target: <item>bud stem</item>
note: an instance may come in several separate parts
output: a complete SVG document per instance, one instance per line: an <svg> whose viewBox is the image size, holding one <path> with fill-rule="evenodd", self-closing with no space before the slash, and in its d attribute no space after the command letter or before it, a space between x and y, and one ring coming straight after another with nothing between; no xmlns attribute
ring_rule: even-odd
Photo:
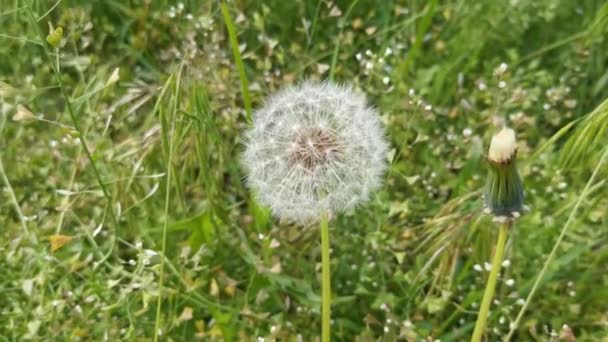
<svg viewBox="0 0 608 342"><path fill-rule="evenodd" d="M329 237L328 218L328 214L324 212L321 216L320 227L321 231L322 249L322 342L330 342L330 330L331 308L330 262L330 252L329 254L330 246Z"/></svg>
<svg viewBox="0 0 608 342"><path fill-rule="evenodd" d="M509 229L511 223L507 222L500 225L498 240L497 240L495 253L490 274L487 282L479 312L472 337L470 342L480 342L484 332L490 307L494 293L498 276L500 269L506 243L507 230Z"/></svg>

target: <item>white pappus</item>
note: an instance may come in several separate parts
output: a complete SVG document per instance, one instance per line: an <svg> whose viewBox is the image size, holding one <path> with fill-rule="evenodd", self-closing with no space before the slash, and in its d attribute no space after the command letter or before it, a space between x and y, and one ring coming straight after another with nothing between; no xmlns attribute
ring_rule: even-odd
<svg viewBox="0 0 608 342"><path fill-rule="evenodd" d="M377 110L368 105L364 95L355 93L350 87L324 82L305 81L297 85L285 88L268 97L263 106L253 114L253 125L245 135L245 147L242 162L247 174L247 184L256 194L260 202L270 207L274 215L280 219L302 225L317 222L324 212L331 216L352 208L368 199L371 193L381 185L383 175L387 166L387 143Z"/></svg>

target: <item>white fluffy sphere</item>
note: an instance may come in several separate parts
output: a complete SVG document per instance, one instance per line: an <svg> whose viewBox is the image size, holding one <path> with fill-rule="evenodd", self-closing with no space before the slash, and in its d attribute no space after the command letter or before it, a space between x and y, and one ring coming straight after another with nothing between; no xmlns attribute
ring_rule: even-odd
<svg viewBox="0 0 608 342"><path fill-rule="evenodd" d="M307 81L295 86L284 89L269 97L263 106L253 114L253 126L246 134L245 141L246 149L243 156L243 164L247 172L247 184L255 192L262 203L270 207L274 215L282 220L302 224L317 222L324 212L331 216L351 208L367 200L372 192L380 186L387 163L387 144L377 111L368 105L364 96L353 92L351 88L326 82L320 83Z"/></svg>

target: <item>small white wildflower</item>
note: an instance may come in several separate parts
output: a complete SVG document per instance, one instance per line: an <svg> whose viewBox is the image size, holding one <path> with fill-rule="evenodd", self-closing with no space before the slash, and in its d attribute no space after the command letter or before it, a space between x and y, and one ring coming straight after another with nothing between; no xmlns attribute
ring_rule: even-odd
<svg viewBox="0 0 608 342"><path fill-rule="evenodd" d="M489 272L490 270L491 272L492 266L490 263L487 262L484 262L484 266L485 270Z"/></svg>
<svg viewBox="0 0 608 342"><path fill-rule="evenodd" d="M300 224L306 224L318 221L324 212L332 215L352 208L369 198L370 194L380 186L382 176L386 168L387 145L377 111L367 105L365 97L354 93L351 88L325 83L306 82L287 88L270 97L262 108L256 111L253 118L253 127L246 133L246 148L243 158L243 164L248 174L247 183L257 194L262 203L268 205L279 219Z"/></svg>
<svg viewBox="0 0 608 342"><path fill-rule="evenodd" d="M462 133L463 133L463 136L468 137L472 135L472 133L473 133L471 128L465 128Z"/></svg>
<svg viewBox="0 0 608 342"><path fill-rule="evenodd" d="M505 259L502 263L502 267L507 268L511 265L511 261L509 259Z"/></svg>
<svg viewBox="0 0 608 342"><path fill-rule="evenodd" d="M513 279L509 279L505 281L505 284L510 287L511 287L515 284L515 280Z"/></svg>
<svg viewBox="0 0 608 342"><path fill-rule="evenodd" d="M475 264L473 267L475 271L480 272L484 271L483 270L482 268L479 264Z"/></svg>

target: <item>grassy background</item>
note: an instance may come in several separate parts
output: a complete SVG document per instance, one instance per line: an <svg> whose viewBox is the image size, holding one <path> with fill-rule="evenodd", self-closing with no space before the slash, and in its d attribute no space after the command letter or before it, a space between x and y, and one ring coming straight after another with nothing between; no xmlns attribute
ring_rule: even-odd
<svg viewBox="0 0 608 342"><path fill-rule="evenodd" d="M487 332L488 341L505 336L576 202L582 203L514 337L522 341L569 340L569 331L582 342L608 339L608 257L606 167L601 164L588 192L582 192L606 145L608 81L608 5L601 1L516 0L504 1L235 1L227 3L223 14L217 1L0 1L0 340L150 340L159 329L163 340L315 340L320 332L320 242L318 229L280 225L249 197L238 160L250 104L255 109L267 94L303 78L328 79L348 83L365 92L381 112L391 144L391 164L383 189L365 206L332 222L333 333L336 340L466 340L472 331L484 286L496 229L489 218L481 214L481 191L487 173L481 158L490 136L505 122L518 131L520 165L531 213L522 217L511 232L506 254L510 264L501 274ZM50 25L64 27L57 49L45 42ZM19 105L27 107L38 119L14 121ZM233 45L229 38L226 17L232 21ZM108 83L117 67L120 80Z"/></svg>

